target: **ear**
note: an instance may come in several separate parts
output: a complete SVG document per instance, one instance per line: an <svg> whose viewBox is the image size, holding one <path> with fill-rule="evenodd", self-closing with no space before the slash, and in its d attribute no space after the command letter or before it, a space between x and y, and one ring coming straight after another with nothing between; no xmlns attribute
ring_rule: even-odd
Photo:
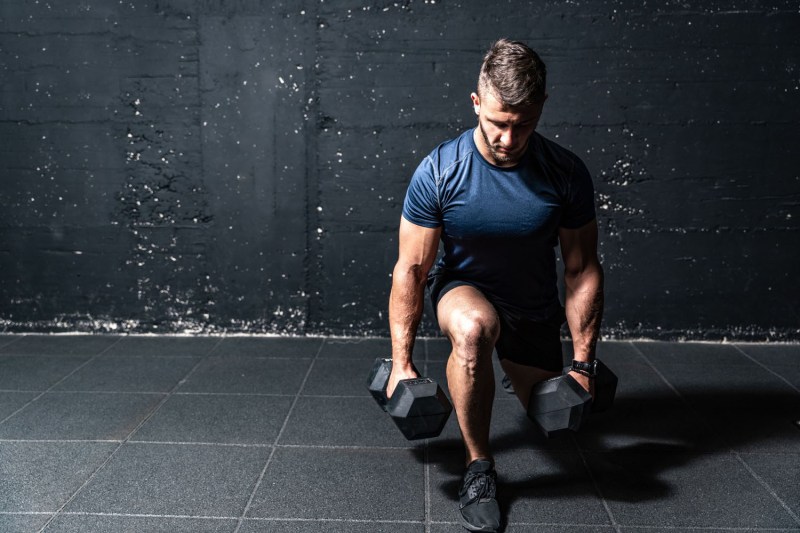
<svg viewBox="0 0 800 533"><path fill-rule="evenodd" d="M480 97L474 91L470 96L472 101L475 114L478 115L480 114Z"/></svg>

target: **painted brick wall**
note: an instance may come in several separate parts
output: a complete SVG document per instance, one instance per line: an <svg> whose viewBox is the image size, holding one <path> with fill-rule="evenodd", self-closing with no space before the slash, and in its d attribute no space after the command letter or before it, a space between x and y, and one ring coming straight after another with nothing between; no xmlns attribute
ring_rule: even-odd
<svg viewBox="0 0 800 533"><path fill-rule="evenodd" d="M498 36L522 39L538 50L548 64L550 96L539 131L581 155L595 178L607 298L604 331L608 336L665 338L800 339L799 236L800 174L796 167L800 130L800 13L795 2L667 2L654 6L632 1L457 2L442 0L269 2L265 0L86 1L79 3L3 0L0 13L0 331L241 332L387 334L386 306L397 245L396 230L406 185L421 158L437 144L475 125L469 100L483 51ZM436 333L427 317L420 332Z"/></svg>

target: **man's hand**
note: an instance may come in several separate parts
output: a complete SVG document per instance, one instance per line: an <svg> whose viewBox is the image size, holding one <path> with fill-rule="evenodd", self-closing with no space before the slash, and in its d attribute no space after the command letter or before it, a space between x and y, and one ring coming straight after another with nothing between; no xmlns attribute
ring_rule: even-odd
<svg viewBox="0 0 800 533"><path fill-rule="evenodd" d="M592 396L593 400L595 396L594 383L594 379L590 379L589 377L574 371L570 371L569 375L583 387Z"/></svg>
<svg viewBox="0 0 800 533"><path fill-rule="evenodd" d="M391 397L399 381L406 379L411 379L419 377L419 374L414 369L412 365L404 367L392 364L392 369L387 386L386 393L387 399Z"/></svg>

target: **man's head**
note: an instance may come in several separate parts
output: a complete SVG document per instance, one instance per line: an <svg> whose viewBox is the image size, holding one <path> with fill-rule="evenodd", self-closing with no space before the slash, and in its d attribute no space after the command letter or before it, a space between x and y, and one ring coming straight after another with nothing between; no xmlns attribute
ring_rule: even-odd
<svg viewBox="0 0 800 533"><path fill-rule="evenodd" d="M484 58L479 77L477 92L471 95L475 111L478 116L480 134L478 145L481 152L489 161L499 166L514 166L525 152L529 137L537 126L547 95L545 90L546 72L545 65L536 53L523 43L502 39L494 43Z"/></svg>
<svg viewBox="0 0 800 533"><path fill-rule="evenodd" d="M483 98L489 91L505 106L513 108L530 106L543 103L546 97L546 66L537 53L522 42L500 39L493 44L484 57L478 80L477 94Z"/></svg>

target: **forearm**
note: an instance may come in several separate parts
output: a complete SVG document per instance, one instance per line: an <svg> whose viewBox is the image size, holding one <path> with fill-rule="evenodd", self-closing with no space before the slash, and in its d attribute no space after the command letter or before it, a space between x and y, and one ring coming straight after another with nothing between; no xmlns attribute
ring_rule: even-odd
<svg viewBox="0 0 800 533"><path fill-rule="evenodd" d="M589 361L594 359L595 348L599 335L604 303L603 282L604 275L600 263L595 263L576 273L565 273L565 284L566 288L565 303L567 322L572 336L575 359Z"/></svg>
<svg viewBox="0 0 800 533"><path fill-rule="evenodd" d="M389 304L389 318L392 346L392 354L393 364L402 367L407 367L411 365L411 358L417 330L423 311L423 300L425 281L427 277L427 272L422 272L422 268L418 265L406 267L399 265L395 267L393 274L393 280Z"/></svg>

